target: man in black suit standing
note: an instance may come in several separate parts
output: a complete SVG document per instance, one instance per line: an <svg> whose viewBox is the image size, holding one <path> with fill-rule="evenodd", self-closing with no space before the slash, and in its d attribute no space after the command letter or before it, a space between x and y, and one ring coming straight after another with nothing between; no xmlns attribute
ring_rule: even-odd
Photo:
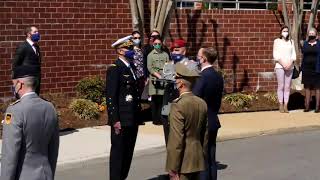
<svg viewBox="0 0 320 180"><path fill-rule="evenodd" d="M34 26L28 26L25 30L26 41L25 41L18 45L17 49L16 50L15 56L13 60L12 68L13 72L16 67L21 66L29 67L37 69L38 74L36 78L37 78L37 84L35 92L39 95L40 91L41 71L41 56L40 49L38 43L40 39L40 35L37 28Z"/></svg>
<svg viewBox="0 0 320 180"><path fill-rule="evenodd" d="M111 140L110 163L110 180L124 180L127 178L133 155L139 124L138 117L141 110L138 83L135 73L132 67L132 61L134 53L133 48L133 43L131 40L131 36L127 36L127 37L120 39L111 45L115 48L119 58L107 69L106 86L106 96L108 111L108 123L111 127Z"/></svg>
<svg viewBox="0 0 320 180"><path fill-rule="evenodd" d="M224 82L222 76L214 69L212 65L216 61L217 57L217 51L213 48L201 48L198 53L197 58L201 66L201 76L197 81L193 89L193 93L201 98L206 101L208 110L208 130L209 134L208 147L208 168L206 172L202 172L201 177L202 180L216 180L217 178L216 150L216 141L218 130L221 126L219 121L218 114L220 108L223 90L224 86Z"/></svg>

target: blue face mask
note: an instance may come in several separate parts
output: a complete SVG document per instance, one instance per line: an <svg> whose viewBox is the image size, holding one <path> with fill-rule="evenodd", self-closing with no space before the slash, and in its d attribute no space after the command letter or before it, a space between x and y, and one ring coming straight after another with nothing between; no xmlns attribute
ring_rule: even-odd
<svg viewBox="0 0 320 180"><path fill-rule="evenodd" d="M40 39L40 33L36 33L31 35L31 40L34 42L38 42Z"/></svg>
<svg viewBox="0 0 320 180"><path fill-rule="evenodd" d="M184 58L184 55L178 54L171 54L171 57L175 64L176 63L180 61Z"/></svg>
<svg viewBox="0 0 320 180"><path fill-rule="evenodd" d="M135 52L132 50L128 50L127 52L126 50L124 57L125 57L130 60L134 59Z"/></svg>

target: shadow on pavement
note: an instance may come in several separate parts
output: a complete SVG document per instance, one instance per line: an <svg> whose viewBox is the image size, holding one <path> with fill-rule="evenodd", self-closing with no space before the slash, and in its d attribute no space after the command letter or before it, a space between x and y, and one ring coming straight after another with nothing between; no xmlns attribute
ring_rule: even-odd
<svg viewBox="0 0 320 180"><path fill-rule="evenodd" d="M147 179L145 180L170 180L169 175L167 174L161 174L163 175L159 175L159 176ZM228 166L228 165L220 163L219 161L216 161L217 165L217 169L219 170L223 170L227 168Z"/></svg>
<svg viewBox="0 0 320 180"><path fill-rule="evenodd" d="M222 170L227 169L228 165L220 163L219 161L216 161L217 164L217 168L218 170Z"/></svg>
<svg viewBox="0 0 320 180"><path fill-rule="evenodd" d="M145 180L170 180L169 175L167 174L163 174L161 175L160 175L157 177L152 178L148 179Z"/></svg>

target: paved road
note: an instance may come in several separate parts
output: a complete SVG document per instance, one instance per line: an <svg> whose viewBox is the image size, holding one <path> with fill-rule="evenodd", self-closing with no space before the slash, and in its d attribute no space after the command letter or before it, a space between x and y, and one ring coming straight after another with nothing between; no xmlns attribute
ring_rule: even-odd
<svg viewBox="0 0 320 180"><path fill-rule="evenodd" d="M320 180L320 174L319 168L320 164L320 130L312 131L279 135L263 136L252 138L227 141L218 143L218 148L217 152L218 156L220 170L219 171L219 179L222 180L308 180ZM128 180L147 180L154 179L159 175L164 173L165 153L164 149L160 149L153 152L139 153L134 159ZM108 173L106 160L94 160L85 165L78 165L71 167L59 167L57 174L57 180L99 180L108 179L107 176Z"/></svg>

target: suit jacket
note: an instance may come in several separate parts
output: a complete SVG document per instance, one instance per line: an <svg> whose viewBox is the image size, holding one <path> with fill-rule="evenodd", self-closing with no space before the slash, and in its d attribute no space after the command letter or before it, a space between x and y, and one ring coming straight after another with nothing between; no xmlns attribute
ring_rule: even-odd
<svg viewBox="0 0 320 180"><path fill-rule="evenodd" d="M138 81L134 79L133 75L129 67L128 67L119 59L108 68L107 72L106 83L106 95L108 115L108 123L111 127L119 120L122 126L130 126L139 124L138 119L139 114L141 109L140 102L139 90Z"/></svg>
<svg viewBox="0 0 320 180"><path fill-rule="evenodd" d="M0 180L53 180L55 172L58 154L59 144L59 128L57 114L54 107L51 103L40 98L35 94L31 94L26 96L25 96L8 107L3 124L3 131L1 176Z"/></svg>
<svg viewBox="0 0 320 180"><path fill-rule="evenodd" d="M207 106L205 101L189 92L181 95L173 102L169 117L170 125L170 129L168 142L167 149L167 155L166 170L168 171L172 170L176 171L180 173L190 173L202 171L206 169L206 164L205 162L208 137L207 128Z"/></svg>
<svg viewBox="0 0 320 180"><path fill-rule="evenodd" d="M223 79L221 75L216 71L215 71L213 67L211 67L203 70L200 77L196 82L193 88L193 93L197 96L201 98L206 101L208 109L208 118L209 130L216 130L220 128L221 127L218 116L219 108L220 110L222 96L224 85Z"/></svg>
<svg viewBox="0 0 320 180"><path fill-rule="evenodd" d="M35 45L36 51L37 49L37 55L30 44L26 41L24 41L17 47L14 59L13 60L13 65L12 67L13 69L17 67L18 66L23 66L21 65L28 66L38 66L40 71L41 63L41 54L40 49L38 45Z"/></svg>

